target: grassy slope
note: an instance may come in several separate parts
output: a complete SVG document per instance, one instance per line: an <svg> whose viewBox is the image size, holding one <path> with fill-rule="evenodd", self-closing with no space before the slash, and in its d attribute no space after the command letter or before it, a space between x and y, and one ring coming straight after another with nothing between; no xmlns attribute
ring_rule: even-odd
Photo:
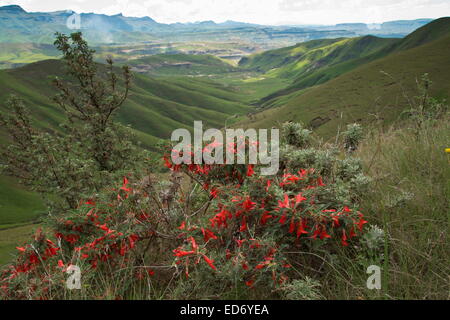
<svg viewBox="0 0 450 320"><path fill-rule="evenodd" d="M9 262L13 258L15 253L17 253L16 247L28 242L35 229L37 228L37 225L27 225L14 228L2 229L0 227L0 266L1 266Z"/></svg>
<svg viewBox="0 0 450 320"><path fill-rule="evenodd" d="M448 116L434 124L426 123L417 135L401 122L400 129L379 133L379 129L371 133L365 140L357 154L364 161L367 173L374 181L371 190L364 196L362 206L367 213L371 223L381 227L388 233L389 243L386 253L390 260L384 262L383 270L388 270L383 277L382 292L388 294L395 299L449 299L448 276L450 272L449 259L449 240L448 236L450 196L450 156L444 152L450 140L450 125Z"/></svg>
<svg viewBox="0 0 450 320"><path fill-rule="evenodd" d="M274 108L261 112L251 119L246 120L244 124L259 127L269 127L276 123L290 120L303 122L317 128L317 132L327 137L334 136L340 124L358 121L366 123L374 119L374 114L388 121L397 117L406 104L405 94L411 97L415 95L415 79L425 73L429 73L431 78L434 82L433 94L443 98L450 97L450 75L444 66L450 66L450 35L430 43L413 49L398 52L360 67L339 77L329 81L324 84L281 97L276 102ZM386 75L380 71L387 72L390 76Z"/></svg>
<svg viewBox="0 0 450 320"><path fill-rule="evenodd" d="M266 72L267 77L281 77L290 79L292 83L284 88L266 96L260 101L259 105L269 107L277 103L277 98L291 94L303 89L324 83L358 67L387 56L392 53L417 47L433 41L450 32L450 18L440 18L417 30L403 39L386 39L370 36L347 39L323 40L313 41L282 49L265 52L243 61L240 65Z"/></svg>
<svg viewBox="0 0 450 320"><path fill-rule="evenodd" d="M187 78L170 80L166 79L155 79L141 75L135 75L133 87L130 97L118 115L118 120L123 123L129 124L147 138L143 141L146 145L151 145L158 138L167 138L168 134L175 128L192 126L193 119L203 119L208 126L220 126L230 115L238 113L245 113L249 107L242 103L243 96L232 89L207 81ZM63 66L59 60L48 60L35 63L19 68L0 71L0 100L3 101L12 92L25 99L31 107L38 124L43 127L55 127L62 119L62 114L49 99L56 93L50 84L50 75L62 75Z"/></svg>
<svg viewBox="0 0 450 320"><path fill-rule="evenodd" d="M240 66L267 72L268 77L279 77L288 78L292 80L307 76L324 69L348 61L368 56L401 40L393 39L379 38L372 36L366 36L364 37L317 40L299 44L295 46L272 51L265 52L254 56L242 62Z"/></svg>
<svg viewBox="0 0 450 320"><path fill-rule="evenodd" d="M56 58L59 54L55 47L51 45L40 44L30 43L3 43L0 47L0 69L5 69L22 65L48 59Z"/></svg>

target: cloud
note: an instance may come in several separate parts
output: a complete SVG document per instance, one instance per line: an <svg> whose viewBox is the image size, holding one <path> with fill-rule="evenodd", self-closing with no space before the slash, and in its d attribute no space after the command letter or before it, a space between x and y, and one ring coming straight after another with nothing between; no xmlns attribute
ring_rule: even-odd
<svg viewBox="0 0 450 320"><path fill-rule="evenodd" d="M13 4L22 5L26 11L51 11L72 9L78 12L92 12L110 14L122 13L127 16L149 16L160 22L166 23L211 20L218 22L229 20L266 24L278 24L282 23L299 24L332 24L346 22L366 22L370 23L401 19L434 18L450 15L450 0L444 0L347 0L209 0L64 0L10 0L4 1L0 0L0 5Z"/></svg>

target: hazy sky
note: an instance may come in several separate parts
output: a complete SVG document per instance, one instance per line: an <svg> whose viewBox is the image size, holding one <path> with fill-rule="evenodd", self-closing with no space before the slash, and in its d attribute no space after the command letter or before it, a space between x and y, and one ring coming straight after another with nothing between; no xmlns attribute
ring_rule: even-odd
<svg viewBox="0 0 450 320"><path fill-rule="evenodd" d="M190 22L208 20L219 22L230 20L263 24L332 24L346 22L363 22L370 23L404 19L431 18L450 16L450 0L10 0L0 0L0 5L18 4L28 11L53 11L71 9L77 12L90 12L112 14L122 13L127 16L149 16L159 22L165 23L180 22Z"/></svg>

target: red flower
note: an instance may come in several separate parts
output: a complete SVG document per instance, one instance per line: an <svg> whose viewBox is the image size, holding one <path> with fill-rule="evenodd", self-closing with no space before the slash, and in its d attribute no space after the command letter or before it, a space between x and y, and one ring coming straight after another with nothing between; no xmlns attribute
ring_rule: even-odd
<svg viewBox="0 0 450 320"><path fill-rule="evenodd" d="M296 195L295 200L296 205L308 199L304 197L303 197L302 193L298 193L300 194Z"/></svg>
<svg viewBox="0 0 450 320"><path fill-rule="evenodd" d="M253 210L256 204L256 203L251 201L250 197L246 197L248 198L240 205L244 208L245 211L249 211Z"/></svg>
<svg viewBox="0 0 450 320"><path fill-rule="evenodd" d="M247 171L247 176L249 177L253 176L255 172L254 171L254 165L250 164L249 166L248 164Z"/></svg>
<svg viewBox="0 0 450 320"><path fill-rule="evenodd" d="M16 247L17 250L21 252L25 252L27 250L23 247Z"/></svg>
<svg viewBox="0 0 450 320"><path fill-rule="evenodd" d="M287 194L285 194L284 197L284 201L282 202L283 201L278 201L279 205L279 208L289 208L289 198Z"/></svg>
<svg viewBox="0 0 450 320"><path fill-rule="evenodd" d="M303 234L308 234L308 232L304 229L306 226L306 224L304 220L301 220L298 227L297 232L297 238L298 238Z"/></svg>
<svg viewBox="0 0 450 320"><path fill-rule="evenodd" d="M265 191L268 192L269 189L271 185L271 180L267 180Z"/></svg>
<svg viewBox="0 0 450 320"><path fill-rule="evenodd" d="M319 186L324 187L322 186L326 186L323 182L322 177L319 177L317 181L318 185Z"/></svg>
<svg viewBox="0 0 450 320"><path fill-rule="evenodd" d="M295 220L295 219L296 218L292 217L290 225L289 232L290 233L292 234L295 230L296 225Z"/></svg>
<svg viewBox="0 0 450 320"><path fill-rule="evenodd" d="M212 198L213 199L217 198L219 192L218 191L216 188L214 188L210 191L210 195Z"/></svg>
<svg viewBox="0 0 450 320"><path fill-rule="evenodd" d="M267 220L273 218L273 216L271 215L269 215L269 211L265 211L262 217L261 218L261 224L264 225L267 223Z"/></svg>
<svg viewBox="0 0 450 320"><path fill-rule="evenodd" d="M119 189L122 190L128 193L129 192L133 191L132 190L131 188L127 188L127 186L129 182L127 178L125 176L123 179L123 186Z"/></svg>
<svg viewBox="0 0 450 320"><path fill-rule="evenodd" d="M188 239L191 243L192 249L196 252L198 248L198 246L194 238L192 237L191 237Z"/></svg>
<svg viewBox="0 0 450 320"><path fill-rule="evenodd" d="M208 229L201 228L202 233L204 237L204 241L207 242L211 239L212 239L216 240L217 238L217 237L213 232Z"/></svg>
<svg viewBox="0 0 450 320"><path fill-rule="evenodd" d="M286 213L284 213L280 219L279 222L281 224L285 224L287 219Z"/></svg>
<svg viewBox="0 0 450 320"><path fill-rule="evenodd" d="M238 247L240 247L244 244L243 243L247 241L246 239L241 240L237 239L236 240Z"/></svg>
<svg viewBox="0 0 450 320"><path fill-rule="evenodd" d="M247 230L248 229L246 221L246 217L244 216L242 220L242 222L240 228L240 232L243 232Z"/></svg>
<svg viewBox="0 0 450 320"><path fill-rule="evenodd" d="M133 234L129 236L128 239L130 244L130 248L133 249L135 245L135 243L139 238L140 237L134 234Z"/></svg>
<svg viewBox="0 0 450 320"><path fill-rule="evenodd" d="M169 160L167 156L164 156L164 159L163 157L165 164L164 163L165 167L169 168L170 170L172 167L172 165Z"/></svg>
<svg viewBox="0 0 450 320"><path fill-rule="evenodd" d="M184 251L178 248L173 250L175 256L178 257L182 257L190 255L195 254L195 251Z"/></svg>
<svg viewBox="0 0 450 320"><path fill-rule="evenodd" d="M91 199L89 199L89 200L85 202L85 205L95 206L96 204L94 203L96 202Z"/></svg>
<svg viewBox="0 0 450 320"><path fill-rule="evenodd" d="M213 264L214 260L209 259L206 255L203 255L203 258L208 265L214 270L217 270L215 266Z"/></svg>
<svg viewBox="0 0 450 320"><path fill-rule="evenodd" d="M320 234L320 239L328 238L332 238L331 237L327 232L325 228L323 229L322 230Z"/></svg>
<svg viewBox="0 0 450 320"><path fill-rule="evenodd" d="M343 230L342 241L342 245L344 246L348 246L347 238L345 230Z"/></svg>
<svg viewBox="0 0 450 320"><path fill-rule="evenodd" d="M369 222L363 219L363 215L360 213L359 212L360 221L359 219L358 226L359 230L362 231L364 225L368 223Z"/></svg>

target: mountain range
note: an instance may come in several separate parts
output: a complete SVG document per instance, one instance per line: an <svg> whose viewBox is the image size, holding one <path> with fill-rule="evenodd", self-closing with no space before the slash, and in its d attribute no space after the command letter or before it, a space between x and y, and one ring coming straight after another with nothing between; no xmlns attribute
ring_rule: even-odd
<svg viewBox="0 0 450 320"><path fill-rule="evenodd" d="M149 17L126 17L121 14L108 16L103 14L87 13L80 13L80 28L85 34L90 43L124 43L160 40L181 41L205 40L226 41L238 38L257 43L278 42L282 41L292 43L325 38L348 37L370 34L386 37L402 37L431 21L431 19L423 19L408 21L393 21L375 25L358 23L340 24L332 26L269 26L230 21L222 23L216 23L212 21L204 21L192 23L181 23L165 24L159 23ZM0 36L0 42L31 42L45 44L52 43L55 31L67 33L71 31L68 27L67 21L74 14L72 10L52 12L27 12L19 6L14 5L0 7L0 27L3 32Z"/></svg>

